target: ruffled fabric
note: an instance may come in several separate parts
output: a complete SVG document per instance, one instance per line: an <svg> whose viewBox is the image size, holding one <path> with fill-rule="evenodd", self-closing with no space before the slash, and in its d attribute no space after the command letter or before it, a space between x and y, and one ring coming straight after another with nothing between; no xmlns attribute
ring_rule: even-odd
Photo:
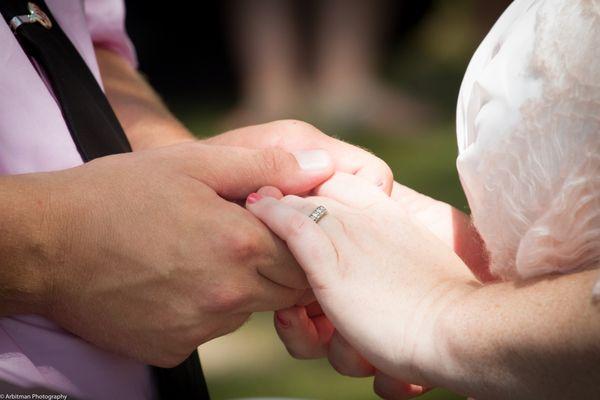
<svg viewBox="0 0 600 400"><path fill-rule="evenodd" d="M600 47L600 2L589 0L516 0L510 6L475 53L465 76L459 97L457 116L457 131L459 150L457 166L472 211L473 221L485 242L490 256L492 273L504 279L520 279L550 273L563 273L600 265L600 64L596 58Z"/></svg>

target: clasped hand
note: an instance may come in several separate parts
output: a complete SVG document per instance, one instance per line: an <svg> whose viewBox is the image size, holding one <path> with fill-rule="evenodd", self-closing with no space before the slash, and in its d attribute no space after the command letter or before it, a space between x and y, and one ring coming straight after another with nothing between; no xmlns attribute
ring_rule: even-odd
<svg viewBox="0 0 600 400"><path fill-rule="evenodd" d="M297 306L276 312L275 325L278 333L290 353L297 358L327 357L334 368L344 375L358 377L375 375L375 391L385 399L407 398L421 394L433 382L430 375L439 359L439 338L436 334L436 321L452 303L468 292L477 283L473 275L453 250L453 239L450 235L454 209L396 184L393 199L363 178L338 172L316 190L316 196L303 198L291 195L285 196L275 188L264 188L247 198L247 208L287 243L292 253L305 272L318 302L305 306ZM316 224L307 217L319 205L325 206L329 213Z"/></svg>
<svg viewBox="0 0 600 400"><path fill-rule="evenodd" d="M162 367L171 367L182 361L200 344L239 328L252 312L285 308L297 303L308 287L304 273L281 240L239 204L250 193L266 185L278 186L286 193L306 193L328 178L337 170L361 175L385 190L391 190L391 173L385 163L363 150L328 137L309 125L294 121L282 121L229 132L204 141L184 140L178 144L97 159L82 166L62 171L5 178L22 191L26 190L39 213L27 257L20 261L20 270L28 270L27 287L36 286L25 297L29 304L19 304L18 312L40 314L95 345L117 354Z"/></svg>

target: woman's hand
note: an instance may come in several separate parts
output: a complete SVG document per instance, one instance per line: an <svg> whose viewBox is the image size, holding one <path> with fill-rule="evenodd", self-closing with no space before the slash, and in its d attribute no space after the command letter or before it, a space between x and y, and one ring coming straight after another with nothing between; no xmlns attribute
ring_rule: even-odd
<svg viewBox="0 0 600 400"><path fill-rule="evenodd" d="M381 398L398 400L411 398L425 393L427 389L421 386L410 384L380 372L374 367L350 344L340 335L324 313L318 302L313 302L305 306L296 306L275 312L275 326L277 333L291 355L298 359L313 359L327 357L329 362L336 371L343 375L351 377L363 377L374 376L374 390Z"/></svg>
<svg viewBox="0 0 600 400"><path fill-rule="evenodd" d="M274 315L274 324L278 335L288 351L296 359L315 359L327 357L329 362L336 371L343 375L351 377L363 377L374 376L374 390L381 398L398 400L412 398L425 393L428 389L393 378L378 371L363 357L340 335L324 313L318 302L314 300L314 294L310 290L296 306L276 311ZM280 199L284 196L280 190L271 186L266 186L258 190L259 195ZM395 188L399 185L395 182L393 194L398 192ZM414 202L418 203L421 199L414 197ZM430 201L434 201L426 196L421 195Z"/></svg>
<svg viewBox="0 0 600 400"><path fill-rule="evenodd" d="M318 303L309 297L305 303L275 312L274 325L279 336L289 353L297 359L313 359L326 357L334 369L341 374L352 377L374 376L374 390L380 397L388 399L408 399L422 394L428 390L421 386L407 383L379 372L346 341L336 331ZM470 221L470 217L448 204L429 197L399 183L394 181L391 197L402 209L458 254L480 280L486 282L493 279L490 273L483 243ZM261 195L281 199L284 195L275 187L263 187L257 193Z"/></svg>
<svg viewBox="0 0 600 400"><path fill-rule="evenodd" d="M370 364L383 374L428 386L432 384L426 377L438 362L434 331L438 316L477 283L473 276L453 251L426 229L418 225L392 200L382 192L358 177L338 173L334 178L322 185L318 192L320 196L304 199L294 196L287 196L280 200L253 195L248 198L248 208L286 242L306 273L315 295L328 318L336 328L336 333L331 333L332 341L336 334L351 346ZM325 205L330 212L317 225L307 217L317 205Z"/></svg>
<svg viewBox="0 0 600 400"><path fill-rule="evenodd" d="M462 212L448 204L429 197L397 182L394 182L391 196L410 217L426 228L457 254L481 282L489 282L495 280L489 269L489 261L483 240L471 222L470 216Z"/></svg>

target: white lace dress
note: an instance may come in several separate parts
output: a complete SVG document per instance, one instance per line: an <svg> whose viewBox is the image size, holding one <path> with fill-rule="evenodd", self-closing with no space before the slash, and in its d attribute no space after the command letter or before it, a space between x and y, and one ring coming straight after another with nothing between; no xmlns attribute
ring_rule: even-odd
<svg viewBox="0 0 600 400"><path fill-rule="evenodd" d="M600 265L600 0L515 0L498 21L473 56L463 81L459 97L457 113L457 132L459 151L457 166L472 212L474 224L482 235L490 255L492 273L505 279L516 279L556 272L562 273Z"/></svg>

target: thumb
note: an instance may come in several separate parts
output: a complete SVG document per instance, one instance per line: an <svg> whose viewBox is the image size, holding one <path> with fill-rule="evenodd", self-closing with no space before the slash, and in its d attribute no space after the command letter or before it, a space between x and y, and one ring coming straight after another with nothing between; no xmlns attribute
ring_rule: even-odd
<svg viewBox="0 0 600 400"><path fill-rule="evenodd" d="M330 177L334 171L333 161L327 152L319 149L313 150L305 150L292 153L277 148L261 149L251 149L239 147L207 145L201 145L201 154L196 154L189 167L194 170L187 172L211 187L221 196L228 199L241 199L264 186L273 186L279 189L285 194L296 194L310 191Z"/></svg>

